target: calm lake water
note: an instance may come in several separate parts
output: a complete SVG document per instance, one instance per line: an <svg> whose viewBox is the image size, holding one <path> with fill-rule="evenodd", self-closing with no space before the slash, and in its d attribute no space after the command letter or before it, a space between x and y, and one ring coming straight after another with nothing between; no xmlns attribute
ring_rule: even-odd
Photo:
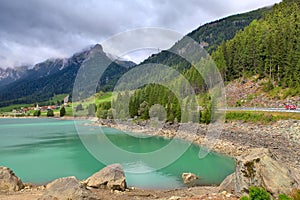
<svg viewBox="0 0 300 200"><path fill-rule="evenodd" d="M84 179L88 177L105 166L105 165L92 156L82 143L78 135L73 121L50 119L26 119L0 119L0 165L9 167L25 182L30 182L40 184L44 184L57 178L75 175L79 179ZM147 163L137 160L133 157L127 158L123 156L113 155L113 161L121 163L126 171L126 176L128 185L142 188L155 189L166 189L183 187L181 176L182 172L191 172L201 177L201 184L205 185L218 184L228 175L232 173L234 169L234 160L219 154L211 153L203 159L198 159L198 154L201 149L199 146L191 145L182 156L169 166L158 170L147 173L131 173L149 167L153 164L161 161L155 159L151 160ZM142 138L138 138L127 135L118 130L109 128L103 128L101 129L110 141L122 149L136 153L145 153L157 150L170 143L170 141L159 137ZM103 134L98 132L99 127L81 125L77 122L75 123L81 129L80 133L85 132L85 138L91 138L92 141L96 135L99 140ZM99 145L99 150L104 152L109 156L110 152ZM176 146L184 145L184 141L177 141Z"/></svg>

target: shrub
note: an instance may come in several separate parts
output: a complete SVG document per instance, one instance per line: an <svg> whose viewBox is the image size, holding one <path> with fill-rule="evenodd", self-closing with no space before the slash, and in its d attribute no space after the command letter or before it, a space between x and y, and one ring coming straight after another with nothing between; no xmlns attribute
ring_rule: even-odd
<svg viewBox="0 0 300 200"><path fill-rule="evenodd" d="M109 109L107 115L108 120L109 119L113 119L113 114L112 109Z"/></svg>
<svg viewBox="0 0 300 200"><path fill-rule="evenodd" d="M278 200L294 200L285 194L280 194Z"/></svg>
<svg viewBox="0 0 300 200"><path fill-rule="evenodd" d="M89 104L92 105L88 107L90 107L90 110L91 112L96 110L96 115L98 118L107 119L109 115L110 117L111 113L109 113L109 111L111 108L111 102L103 102L99 104L98 107L99 108L95 108L93 104ZM96 109L94 110L91 109Z"/></svg>
<svg viewBox="0 0 300 200"><path fill-rule="evenodd" d="M88 112L88 116L95 116L95 111L96 113L97 108L95 104L89 104L87 108Z"/></svg>
<svg viewBox="0 0 300 200"><path fill-rule="evenodd" d="M77 112L83 110L84 110L82 104L78 104L80 105L77 105L75 111Z"/></svg>
<svg viewBox="0 0 300 200"><path fill-rule="evenodd" d="M236 103L236 107L241 107L242 105L241 100L238 100Z"/></svg>
<svg viewBox="0 0 300 200"><path fill-rule="evenodd" d="M263 88L261 89L265 92L268 92L274 89L274 86L271 80L270 79L265 83L263 84Z"/></svg>
<svg viewBox="0 0 300 200"><path fill-rule="evenodd" d="M47 113L47 117L53 117L54 115L54 114L53 110L48 110Z"/></svg>
<svg viewBox="0 0 300 200"><path fill-rule="evenodd" d="M66 113L66 111L64 107L63 106L60 110L60 117L63 117Z"/></svg>
<svg viewBox="0 0 300 200"><path fill-rule="evenodd" d="M139 108L138 113L140 117L140 118L145 120L150 118L149 113L149 108L150 110L149 105L149 103L145 101L144 101L140 104Z"/></svg>
<svg viewBox="0 0 300 200"><path fill-rule="evenodd" d="M97 117L101 119L107 119L108 115L108 110L98 110L97 113Z"/></svg>
<svg viewBox="0 0 300 200"><path fill-rule="evenodd" d="M270 200L271 198L271 196L265 189L257 187L250 187L249 190L249 194L250 200Z"/></svg>
<svg viewBox="0 0 300 200"><path fill-rule="evenodd" d="M109 110L111 107L111 102L107 101L109 102L105 102L99 103L97 111L98 110Z"/></svg>
<svg viewBox="0 0 300 200"><path fill-rule="evenodd" d="M33 115L36 116L40 117L39 116L41 115L41 111L40 110L36 110Z"/></svg>

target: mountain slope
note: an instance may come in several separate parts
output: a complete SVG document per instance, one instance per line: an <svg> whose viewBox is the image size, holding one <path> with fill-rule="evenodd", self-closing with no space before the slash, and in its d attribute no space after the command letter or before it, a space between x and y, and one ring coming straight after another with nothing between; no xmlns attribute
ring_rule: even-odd
<svg viewBox="0 0 300 200"><path fill-rule="evenodd" d="M276 86L277 89L288 89L289 94L284 95L287 96L294 96L300 93L300 14L299 1L284 1L278 5L274 6L273 11L260 20L255 20L243 31L238 32L236 36L231 40L223 43L213 55L215 61L227 81L231 81L241 77L250 77L255 75L259 75L259 79L265 78L269 80L265 86L265 91L272 91Z"/></svg>
<svg viewBox="0 0 300 200"><path fill-rule="evenodd" d="M25 77L28 72L28 67L26 66L22 66L24 67L19 67L15 69L10 68L4 69L0 68L0 88L13 82L17 80L22 77Z"/></svg>
<svg viewBox="0 0 300 200"><path fill-rule="evenodd" d="M0 106L5 106L13 104L42 102L47 100L56 94L63 94L67 93L71 94L77 73L82 64L89 56L92 51L96 51L105 59L109 59L103 51L101 45L96 45L92 48L80 53L74 54L70 59L54 59L45 61L34 66L34 68L27 71L26 76L22 77L15 81L7 85L0 90ZM99 82L98 89L105 91L112 90L114 85L120 76L128 70L128 66L133 66L135 63L123 61L118 64L113 61L103 74Z"/></svg>
<svg viewBox="0 0 300 200"><path fill-rule="evenodd" d="M201 26L187 35L189 37L193 39L203 46L209 53L213 52L222 42L232 39L238 31L242 30L252 22L253 20L262 18L267 13L271 12L272 8L264 8L241 14L230 16ZM185 69L190 68L190 64L183 59L176 55L168 51L162 51L161 53L155 54L151 56L140 64L153 63L159 63L168 66L170 66L180 71ZM172 48L186 48L182 39L175 44Z"/></svg>
<svg viewBox="0 0 300 200"><path fill-rule="evenodd" d="M260 19L266 14L272 11L271 7L269 8L263 8L253 11L241 14L233 15L204 25L193 31L187 35L192 38L199 43L203 45L206 50L210 53L216 49L222 42L233 38L238 31L243 29L250 24L254 19Z"/></svg>

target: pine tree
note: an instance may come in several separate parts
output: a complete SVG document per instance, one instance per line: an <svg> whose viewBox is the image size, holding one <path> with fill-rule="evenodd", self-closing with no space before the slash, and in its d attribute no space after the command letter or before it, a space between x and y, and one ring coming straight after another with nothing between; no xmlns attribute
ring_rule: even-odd
<svg viewBox="0 0 300 200"><path fill-rule="evenodd" d="M63 105L60 110L60 117L63 117L66 113L65 107Z"/></svg>

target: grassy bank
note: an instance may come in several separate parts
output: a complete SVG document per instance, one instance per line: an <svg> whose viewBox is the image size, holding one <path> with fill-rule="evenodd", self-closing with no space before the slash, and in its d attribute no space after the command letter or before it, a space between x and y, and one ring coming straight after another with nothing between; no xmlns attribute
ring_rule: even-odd
<svg viewBox="0 0 300 200"><path fill-rule="evenodd" d="M299 113L295 113L275 112L271 112L253 111L228 111L226 114L226 122L233 121L237 121L250 122L257 123L266 124L274 122L281 120L285 120L292 119L300 120L300 115Z"/></svg>

